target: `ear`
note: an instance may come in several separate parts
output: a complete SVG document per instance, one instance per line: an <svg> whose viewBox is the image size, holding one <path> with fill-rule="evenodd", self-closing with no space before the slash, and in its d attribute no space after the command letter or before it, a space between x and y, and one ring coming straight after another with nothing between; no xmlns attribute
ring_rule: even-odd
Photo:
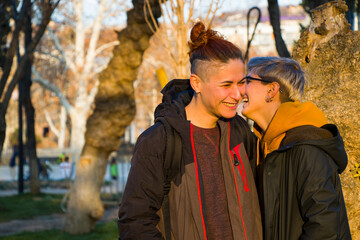
<svg viewBox="0 0 360 240"><path fill-rule="evenodd" d="M201 90L201 80L199 76L195 74L191 74L190 77L190 83L193 89L196 93L199 93Z"/></svg>
<svg viewBox="0 0 360 240"><path fill-rule="evenodd" d="M275 82L273 82L269 84L268 96L271 98L275 97L278 92L280 91L280 87L279 83Z"/></svg>

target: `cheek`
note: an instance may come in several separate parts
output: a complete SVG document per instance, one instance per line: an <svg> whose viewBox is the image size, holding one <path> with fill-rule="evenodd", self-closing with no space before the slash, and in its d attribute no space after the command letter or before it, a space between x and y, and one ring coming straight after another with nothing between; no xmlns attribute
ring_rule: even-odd
<svg viewBox="0 0 360 240"><path fill-rule="evenodd" d="M217 99L221 100L225 99L230 93L230 90L225 88L217 88L215 91L215 95Z"/></svg>

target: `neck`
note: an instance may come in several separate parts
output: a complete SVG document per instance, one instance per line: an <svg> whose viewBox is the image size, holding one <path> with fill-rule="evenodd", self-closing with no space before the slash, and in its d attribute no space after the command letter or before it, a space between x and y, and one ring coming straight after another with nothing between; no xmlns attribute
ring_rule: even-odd
<svg viewBox="0 0 360 240"><path fill-rule="evenodd" d="M271 102L267 108L267 111L260 115L255 119L253 119L261 129L265 132L269 126L280 105L282 103L278 102L278 103L273 102L272 104Z"/></svg>
<svg viewBox="0 0 360 240"><path fill-rule="evenodd" d="M187 119L188 120L194 125L203 128L212 128L216 127L217 122L218 118L214 116L209 114L209 113L203 106L199 104L195 97L193 97L191 101L185 108Z"/></svg>

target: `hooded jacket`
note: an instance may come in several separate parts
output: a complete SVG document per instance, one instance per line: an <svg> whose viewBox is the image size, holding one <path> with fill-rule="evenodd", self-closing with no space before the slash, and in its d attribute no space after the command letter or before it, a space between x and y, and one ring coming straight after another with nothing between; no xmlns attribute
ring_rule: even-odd
<svg viewBox="0 0 360 240"><path fill-rule="evenodd" d="M346 240L351 239L347 216L339 175L346 167L348 159L344 147L343 141L336 126L331 124L326 124L326 119L323 113L312 103L289 102L280 105L267 130L262 133L256 125L254 133L261 139L262 148L266 156L260 165L261 173L259 185L262 207L264 239L269 240L286 240L309 239L313 240L340 239Z"/></svg>
<svg viewBox="0 0 360 240"><path fill-rule="evenodd" d="M165 234L162 209L164 177L163 164L166 144L164 125L157 123L142 133L138 139L135 147L128 179L119 210L118 226L120 239L162 239ZM203 214L205 205L202 190L201 170L196 167L196 151L192 143L193 133L191 124L186 118L185 107L190 101L193 95L193 91L188 80L173 80L162 90L163 96L163 101L155 111L155 117L164 117L180 135L182 140L182 162L180 171L171 183L169 195L172 239L207 239L207 219ZM253 172L249 159L255 168L256 160L256 142L254 134L250 131L246 122L241 117L237 116L228 120L223 119L218 121L220 132L220 154L222 163L230 221L233 233L233 239L262 239L261 216ZM235 159L241 162L235 166Z"/></svg>

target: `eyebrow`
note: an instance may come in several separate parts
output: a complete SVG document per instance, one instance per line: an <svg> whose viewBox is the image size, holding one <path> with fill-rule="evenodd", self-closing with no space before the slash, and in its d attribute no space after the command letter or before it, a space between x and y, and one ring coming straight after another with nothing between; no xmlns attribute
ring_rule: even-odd
<svg viewBox="0 0 360 240"><path fill-rule="evenodd" d="M229 80L225 80L219 83L220 84L231 84L235 82Z"/></svg>
<svg viewBox="0 0 360 240"><path fill-rule="evenodd" d="M245 76L241 81L247 80L247 79L259 81L264 82L271 83L275 81L273 81L261 78L258 78L252 77L249 75Z"/></svg>

